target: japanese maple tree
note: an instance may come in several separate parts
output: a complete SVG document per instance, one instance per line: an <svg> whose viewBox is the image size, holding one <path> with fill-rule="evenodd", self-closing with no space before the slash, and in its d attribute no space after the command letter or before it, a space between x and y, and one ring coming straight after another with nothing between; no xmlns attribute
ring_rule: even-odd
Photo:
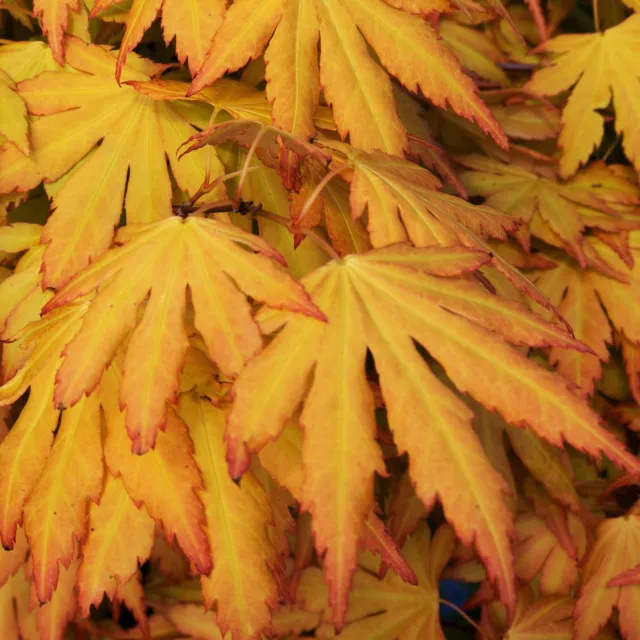
<svg viewBox="0 0 640 640"><path fill-rule="evenodd" d="M634 0L6 0L0 4L0 634L9 639L159 638L234 640L317 638L403 640L481 638L640 639L640 13Z"/></svg>

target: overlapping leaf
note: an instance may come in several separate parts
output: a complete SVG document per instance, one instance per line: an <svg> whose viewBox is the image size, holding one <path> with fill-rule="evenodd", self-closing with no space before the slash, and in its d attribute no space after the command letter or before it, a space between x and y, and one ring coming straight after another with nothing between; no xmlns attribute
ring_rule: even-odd
<svg viewBox="0 0 640 640"><path fill-rule="evenodd" d="M111 474L107 474L99 504L91 504L89 511L89 533L82 547L82 560L77 577L78 591L78 599L81 615L88 616L91 605L99 606L105 594L112 600L115 596L118 584L124 584L137 572L139 562L143 562L149 557L153 541L154 525L144 506L137 507L126 492L121 479L115 479Z"/></svg>
<svg viewBox="0 0 640 640"><path fill-rule="evenodd" d="M576 172L580 165L585 163L604 136L604 119L600 111L607 108L612 100L615 108L615 129L622 137L622 142L626 155L635 167L640 171L640 139L638 115L633 105L640 99L640 86L636 77L628 71L633 69L639 53L640 15L632 15L620 24L603 32L588 34L563 34L544 43L540 49L556 56L551 66L537 71L525 87L535 93L546 96L555 95L574 87L562 114L563 129L558 141L563 150L560 166L561 175L567 177Z"/></svg>
<svg viewBox="0 0 640 640"><path fill-rule="evenodd" d="M53 297L46 307L51 310L105 285L91 305L81 330L65 349L64 361L57 375L55 402L58 407L73 406L84 394L92 391L126 335L138 324L138 308L151 292L143 317L133 334L126 354L120 400L127 413L126 423L135 451L141 454L154 446L158 430L165 426L168 401L175 403L179 387L178 375L184 363L188 344L185 317L188 286L195 311L195 327L202 336L210 357L226 375L235 376L247 360L262 348L262 338L251 314L251 307L238 288L255 299L273 306L321 317L303 289L269 259L282 260L278 253L261 239L227 223L211 219L173 217L161 222L123 228L116 237L117 247L92 264Z"/></svg>
<svg viewBox="0 0 640 640"><path fill-rule="evenodd" d="M477 155L458 158L461 163L471 171L462 172L461 177L470 194L484 197L487 205L512 215L525 224L518 234L519 239L528 250L530 243L530 231L547 239L546 228L559 238L563 246L585 267L593 258L591 254L585 255L584 238L587 228L613 233L638 228L640 221L636 211L623 209L625 205L630 205L639 202L637 188L624 174L608 168L603 164L595 164L565 184L559 180L554 170L540 163L529 166L512 162L508 163Z"/></svg>
<svg viewBox="0 0 640 640"><path fill-rule="evenodd" d="M578 640L591 640L605 624L610 616L614 606L618 609L620 629L624 637L636 638L640 627L638 616L640 609L640 585L633 584L618 586L609 586L609 581L625 571L640 564L640 516L633 513L627 516L607 520L599 525L596 531L596 540L587 557L583 572L582 585L575 612L576 620L574 637Z"/></svg>
<svg viewBox="0 0 640 640"><path fill-rule="evenodd" d="M492 629L510 640L526 640L554 638L556 640L570 640L574 638L572 613L575 602L572 598L547 596L535 599L532 589L528 587L521 587L518 594L518 602L515 617L510 625L498 624ZM505 619L501 616L495 616L502 621Z"/></svg>
<svg viewBox="0 0 640 640"><path fill-rule="evenodd" d="M268 444L259 453L260 463L268 472L271 477L289 492L300 503L303 499L303 437L301 429L295 424L289 423L276 441ZM409 565L404 561L394 540L387 532L384 524L373 509L368 515L364 524L361 544L373 554L380 556L381 560L393 569L395 573L408 583L416 584L417 579ZM299 519L298 523L297 540L301 539Z"/></svg>
<svg viewBox="0 0 640 640"><path fill-rule="evenodd" d="M367 43L371 46L386 69L412 91L419 90L439 107L449 104L462 115L477 122L501 144L506 144L506 140L486 108L476 96L473 82L463 74L454 57L437 39L436 33L422 18L392 7L381 0L353 0L343 3L332 0L260 0L257 4L251 0L241 0L230 6L191 88L193 94L230 71L235 71L260 54L268 43L265 54L267 66L267 92L274 105L274 118L277 125L303 137L313 134L312 120L321 84L327 101L333 108L336 123L342 136L349 135L353 145L370 150L379 149L392 154L401 154L407 143L405 130L396 114L390 80L368 54ZM316 42L321 39L321 56L318 64Z"/></svg>
<svg viewBox="0 0 640 640"><path fill-rule="evenodd" d="M487 254L467 249L415 249L399 245L333 262L302 279L312 298L329 319L327 326L313 319L277 313L266 313L262 327L267 333L286 325L268 347L247 365L235 385L236 400L228 422L228 456L232 475L238 476L248 467L247 451L256 451L277 436L302 400L312 382L300 419L305 432L303 504L316 519L316 546L324 558L336 624L344 619L346 594L365 515L370 507L373 472L382 470L380 454L374 443L373 399L364 374L367 346L373 355L396 444L410 455L410 474L420 497L429 508L439 495L449 519L464 544L475 543L508 606L515 604L510 541L512 522L501 497L507 486L487 461L471 428L472 412L434 376L411 342L414 338L442 365L454 383L491 409L498 408L509 422L530 425L543 437L559 447L564 440L596 455L601 451L626 468L636 468L639 463L599 426L596 414L569 392L558 377L541 369L506 344L500 334L515 344L583 348L564 332L525 311L521 306L499 299L461 275L476 270L490 259ZM478 369L488 373L477 377Z"/></svg>
<svg viewBox="0 0 640 640"><path fill-rule="evenodd" d="M223 632L231 628L236 638L249 639L258 637L259 632L269 627L271 622L271 610L277 609L279 602L275 579L276 552L268 537L267 523L273 520L272 510L264 490L251 474L247 474L239 487L230 478L225 460L224 432L226 412L213 406L208 400L185 395L181 402L181 415L189 426L189 431L194 443L194 456L203 476L203 489L200 493L206 512L209 540L214 560L214 567L210 575L201 579L205 606L210 607L217 601L218 623Z"/></svg>
<svg viewBox="0 0 640 640"><path fill-rule="evenodd" d="M193 75L202 64L211 39L221 22L225 7L225 0L135 0L127 14L125 33L120 47L116 69L116 78L120 80L127 55L138 45L146 31L159 13L162 12L162 24L165 43L168 44L176 37L176 51L179 61L183 64L187 61ZM97 15L121 0L96 0L91 15Z"/></svg>
<svg viewBox="0 0 640 640"><path fill-rule="evenodd" d="M382 581L364 570L358 570L354 575L346 624L339 637L348 640L356 640L362 638L374 638L381 640L432 638L436 640L444 640L445 636L440 625L439 612L438 580L453 551L455 537L451 528L444 525L432 537L426 525L422 525L404 545L401 553L419 578L416 586L408 585L393 573L388 573ZM323 624L317 632L317 637L334 637L333 630L330 625L331 615L328 599L329 595L320 570L311 567L303 572L299 593L305 611L323 612Z"/></svg>
<svg viewBox="0 0 640 640"><path fill-rule="evenodd" d="M182 190L193 194L205 178L207 161L210 175L215 176L222 170L213 151L194 154L178 163L177 152L179 145L196 131L185 116L168 102L158 102L144 96L131 87L118 85L113 78L114 56L104 48L86 44L74 37L67 37L66 62L81 73L65 70L41 73L37 78L20 83L19 90L30 113L39 115L31 125L32 158L47 183L66 176L53 196L54 212L46 224L42 240L47 246L44 260L45 286L60 286L107 249L113 237L113 229L119 221L124 201L128 223L143 223L165 218L171 214L171 183L167 163L168 158L173 177ZM163 66L132 56L123 79L145 81L161 71Z"/></svg>
<svg viewBox="0 0 640 640"><path fill-rule="evenodd" d="M169 414L166 429L158 434L156 448L142 456L131 452L131 444L124 426L124 416L118 406L118 390L121 385L121 376L118 366L114 364L107 370L100 386L101 403L106 416L107 434L104 447L106 464L113 476L121 478L127 493L136 504L144 504L149 514L164 531L170 544L175 538L188 559L199 573L207 574L212 568L211 550L205 529L206 523L204 506L194 490L203 488L202 476L193 457L193 445L186 426L172 410Z"/></svg>

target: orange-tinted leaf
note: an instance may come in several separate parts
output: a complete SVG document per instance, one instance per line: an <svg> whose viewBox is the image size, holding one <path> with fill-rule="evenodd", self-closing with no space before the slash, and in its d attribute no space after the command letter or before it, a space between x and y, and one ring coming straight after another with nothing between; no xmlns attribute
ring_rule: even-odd
<svg viewBox="0 0 640 640"><path fill-rule="evenodd" d="M51 310L108 282L91 304L81 330L65 349L65 359L57 377L56 403L60 408L72 405L98 384L103 371L126 335L138 323L137 308L152 290L143 318L133 333L124 363L124 378L120 393L121 406L126 407L126 426L136 452L143 453L154 446L158 430L165 426L168 402L176 403L179 386L178 374L184 363L188 343L184 317L188 284L195 313L195 326L203 337L210 357L226 375L235 376L246 361L261 349L262 340L245 297L238 288L255 299L277 308L285 308L318 317L319 313L302 287L265 257L280 258L279 254L261 239L227 223L205 218L174 218L140 227L129 226L120 231L116 240L124 246L113 249L86 269L54 296L45 309ZM262 256L246 251L245 247L251 248Z"/></svg>
<svg viewBox="0 0 640 640"><path fill-rule="evenodd" d="M68 567L63 565L59 571L59 580L50 600L36 609L36 622L41 640L63 640L68 623L74 618L77 606L76 581L80 560L75 549L75 556L71 560Z"/></svg>
<svg viewBox="0 0 640 640"><path fill-rule="evenodd" d="M438 106L449 104L464 117L474 120L500 144L506 144L506 139L486 108L476 97L474 84L462 72L452 53L438 41L435 31L420 17L393 8L381 0L351 0L342 3L335 0L299 0L289 3L278 0L242 0L234 3L228 10L190 90L192 94L258 56L266 46L268 93L275 105L277 122L293 131L292 117L304 123L295 133L309 135L311 118L318 98L317 65L313 43L320 33L320 79L327 102L333 107L334 117L343 139L348 133L353 144L368 150L379 149L399 156L407 145L406 133L396 113L390 81L386 74L370 57L367 46L371 46L386 69L412 91L419 90ZM302 32L300 16L306 16Z"/></svg>
<svg viewBox="0 0 640 640"><path fill-rule="evenodd" d="M553 95L574 87L562 114L563 130L558 141L563 150L560 166L562 176L572 175L588 158L601 141L604 133L604 119L599 110L605 109L613 98L616 131L623 136L623 147L627 156L636 168L640 170L640 141L637 115L632 105L640 95L637 79L629 81L626 72L638 55L638 35L640 31L640 16L633 15L620 24L603 32L588 34L568 34L559 36L544 43L541 49L557 56L553 65L536 72L526 87L530 90L541 95Z"/></svg>
<svg viewBox="0 0 640 640"><path fill-rule="evenodd" d="M80 0L34 0L33 8L33 12L36 17L40 17L43 34L48 36L48 40L51 50L53 56L59 65L64 65L64 36L68 26L70 17L70 11L78 12L80 8Z"/></svg>
<svg viewBox="0 0 640 640"><path fill-rule="evenodd" d="M625 571L640 564L640 516L634 515L621 517L609 519L601 523L596 530L596 540L587 557L583 572L582 585L575 612L576 620L574 637L578 640L591 640L605 624L612 612L614 606L618 609L620 630L624 637L635 638L640 625L638 618L640 610L640 585L620 586L609 586L609 581Z"/></svg>
<svg viewBox="0 0 640 640"><path fill-rule="evenodd" d="M19 85L20 93L31 113L39 115L31 125L32 157L47 182L55 181L75 167L53 198L54 212L45 225L42 241L48 245L44 260L45 286L59 287L108 248L125 203L128 223L143 223L163 219L171 214L171 183L166 160L168 156L174 180L183 191L194 193L204 181L207 165L213 178L223 170L213 151L197 153L179 163L177 153L179 145L196 131L187 119L169 101L157 102L140 94L132 87L118 85L113 77L116 59L104 49L68 36L65 61L80 73L68 71L46 72ZM163 68L132 55L123 79L145 81Z"/></svg>
<svg viewBox="0 0 640 640"><path fill-rule="evenodd" d="M201 579L205 606L210 607L217 601L217 622L223 630L231 629L235 638L250 640L269 627L271 619L271 610L277 608L278 596L272 571L276 562L275 551L268 537L268 523L273 517L267 496L252 474L245 474L240 487L230 478L225 460L226 447L223 440L226 412L213 406L208 400L186 395L181 400L181 415L187 424L194 443L194 457L202 473L204 487L198 493L204 504L207 519L209 540L213 557L214 567L210 575Z"/></svg>
<svg viewBox="0 0 640 640"><path fill-rule="evenodd" d="M53 441L53 433L57 425L59 413L53 406L53 384L58 362L53 361L33 378L29 400L11 430L0 446L0 539L4 547L12 548L16 540L17 525L22 521L23 510L26 499L35 486L46 461Z"/></svg>
<svg viewBox="0 0 640 640"><path fill-rule="evenodd" d="M464 279L453 279L456 274L479 268L488 257L470 249L416 249L398 245L333 262L302 280L313 298L329 318L328 326L304 317L269 313L271 329L285 325L268 347L248 364L234 385L236 400L228 422L228 457L232 474L236 476L247 468L247 451L257 451L278 435L308 389L307 379L315 363L315 371L300 421L305 430L303 503L309 502L313 514L319 516L318 498L329 515L329 504L342 494L339 486L329 495L321 491L343 477L359 477L360 489L348 496L360 516L355 520L350 514L340 535L356 541L370 496L366 482L379 463L371 432L363 432L367 412L373 411L369 388L364 386L364 349L367 344L373 353L392 432L400 451L409 451L411 475L418 494L429 509L439 495L446 513L464 544L476 543L507 604L515 605L510 545L511 521L501 495L507 486L487 461L471 428L472 412L433 375L409 338L417 340L441 363L454 383L491 409L498 408L510 422L530 424L538 434L559 447L565 439L594 454L604 450L626 468L637 468L637 461L599 424L597 415L571 393L558 376L542 370L506 344L499 333L515 343L576 345L570 338L549 331L550 325ZM335 548L351 549L343 540L333 538ZM330 531L327 521L315 524L316 540L323 524ZM343 391L341 380L350 380L348 397ZM489 376L475 376L477 370L492 371ZM348 422L359 415L357 427ZM460 258L456 273L453 257ZM344 590L344 583L330 585ZM361 325L355 336L352 327Z"/></svg>
<svg viewBox="0 0 640 640"><path fill-rule="evenodd" d="M118 583L124 584L137 572L138 563L142 563L149 557L153 541L154 525L144 506L136 507L126 491L121 480L107 474L103 493L98 504L91 504L89 511L89 533L82 547L82 562L78 574L78 598L81 615L87 617L92 604L98 607L105 593L110 599L114 598Z"/></svg>
<svg viewBox="0 0 640 640"><path fill-rule="evenodd" d="M426 526L420 526L414 535L408 539L401 552L419 579L417 586L408 585L390 571L381 581L366 571L357 571L354 576L346 625L339 637L348 640L356 640L362 638L376 638L380 640L394 640L398 638L428 638L436 640L444 640L444 634L440 625L439 610L438 579L453 550L455 539L451 528L445 525L436 532L432 538ZM327 589L322 580L321 571L310 567L303 574L299 591L299 597L307 611L323 611L328 615ZM333 637L324 617L325 623L318 633L319 637Z"/></svg>
<svg viewBox="0 0 640 640"><path fill-rule="evenodd" d="M76 541L84 540L87 533L89 499L97 502L102 488L102 472L103 468L100 415L97 394L93 394L63 414L60 426L52 450L33 490L29 495L25 508L25 529L29 542L33 567L33 577L40 602L49 602L58 583L59 563L67 567L72 560Z"/></svg>
<svg viewBox="0 0 640 640"><path fill-rule="evenodd" d="M532 591L526 587L519 591L518 603L515 617L505 637L515 640L533 640L537 639L571 640L575 637L573 631L573 616L574 600L568 597L544 597L534 600Z"/></svg>
<svg viewBox="0 0 640 640"><path fill-rule="evenodd" d="M205 529L205 509L194 491L202 488L202 477L193 458L193 444L183 423L173 411L169 413L165 431L159 432L155 449L143 455L133 454L124 423L124 415L119 411L117 398L120 379L119 371L112 365L106 373L100 388L101 398L107 421L108 433L105 445L105 457L108 468L114 476L121 478L126 490L134 502L144 504L149 514L164 530L169 542L175 538L187 557L199 572L205 574L212 569L211 553Z"/></svg>
<svg viewBox="0 0 640 640"><path fill-rule="evenodd" d="M29 155L28 127L26 107L20 97L15 91L15 82L0 68L0 105L2 105L2 115L0 118L0 140L5 139L14 144L22 154Z"/></svg>
<svg viewBox="0 0 640 640"><path fill-rule="evenodd" d="M186 60L193 75L202 64L210 41L220 23L225 4L223 0L135 0L127 14L125 33L120 47L116 69L116 77L119 81L128 54L140 43L145 32L151 25L158 14L162 11L162 24L165 42L167 46L176 37L176 52L180 63L184 64ZM96 15L119 0L98 0L94 5L91 15Z"/></svg>

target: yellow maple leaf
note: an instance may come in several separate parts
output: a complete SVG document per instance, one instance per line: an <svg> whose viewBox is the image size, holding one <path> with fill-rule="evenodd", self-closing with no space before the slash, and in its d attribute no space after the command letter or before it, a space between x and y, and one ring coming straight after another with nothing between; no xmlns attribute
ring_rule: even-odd
<svg viewBox="0 0 640 640"><path fill-rule="evenodd" d="M60 567L60 577L49 601L39 606L30 616L35 616L35 624L38 634L33 637L42 640L58 640L63 638L68 624L75 616L77 608L76 593L76 582L80 560L78 553L77 544L67 568L65 564ZM27 573L30 574L31 568Z"/></svg>
<svg viewBox="0 0 640 640"><path fill-rule="evenodd" d="M638 116L634 106L640 95L637 78L628 76L627 70L632 68L639 54L640 16L634 14L620 24L602 32L591 34L565 34L544 42L540 49L556 55L552 66L537 71L525 86L529 90L543 96L554 95L574 87L562 114L563 129L558 141L563 153L560 162L560 173L565 178L576 172L580 165L586 162L594 150L600 143L604 134L604 118L598 111L607 108L613 97L615 111L615 129L622 137L622 144L627 157L636 168L640 171L640 140Z"/></svg>
<svg viewBox="0 0 640 640"><path fill-rule="evenodd" d="M490 627L484 630L492 636L497 633L506 640L533 640L537 638L544 640L552 638L556 640L571 640L575 639L572 616L575 602L572 598L566 597L549 596L536 598L531 588L527 585L520 587L518 594L518 602L514 619L508 624L503 609L499 606L489 606L489 615L484 618L485 625Z"/></svg>
<svg viewBox="0 0 640 640"><path fill-rule="evenodd" d="M13 143L24 154L28 156L29 152L28 127L26 106L15 90L16 86L15 82L5 72L0 69L0 144L3 144L3 139Z"/></svg>
<svg viewBox="0 0 640 640"><path fill-rule="evenodd" d="M332 262L302 279L311 296L330 321L325 325L311 318L270 311L265 314L263 328L268 334L285 325L266 349L247 364L234 386L235 403L228 421L228 458L232 475L238 476L249 467L247 451L256 451L277 437L308 391L310 373L314 373L300 420L305 431L303 505L316 518L316 546L325 561L336 622L344 619L346 595L365 516L371 507L373 473L383 469L374 435L373 398L363 371L368 346L373 355L395 442L401 452L409 451L411 477L423 502L429 508L439 495L446 514L464 544L475 542L506 604L516 605L510 545L511 519L502 499L505 483L489 464L471 427L472 412L435 377L410 340L415 338L444 368L455 384L491 409L497 409L513 424L529 424L538 434L559 447L565 440L594 455L604 452L626 468L637 468L638 461L599 425L598 416L570 392L559 377L535 365L505 343L548 345L582 348L564 332L525 311L524 307L492 296L483 287L459 276L477 269L489 260L488 254L468 249L419 249L396 245Z"/></svg>
<svg viewBox="0 0 640 640"><path fill-rule="evenodd" d="M202 578L202 588L205 604L208 609L217 601L218 624L223 632L230 628L238 639L251 640L270 625L272 610L277 608L279 601L273 572L276 563L275 550L268 537L267 524L273 517L267 495L251 473L242 479L242 486L237 486L230 477L225 459L226 448L223 437L227 412L215 407L206 399L199 399L188 393L181 400L180 414L187 424L194 443L194 456L203 476L203 489L198 492L204 504L208 525L208 533L214 564L211 574Z"/></svg>
<svg viewBox="0 0 640 640"><path fill-rule="evenodd" d="M478 155L458 157L459 162L470 170L462 172L461 177L470 194L484 197L486 205L510 214L522 221L525 225L515 234L526 249L530 249L530 231L547 239L549 234L541 235L546 227L561 241L561 245L585 268L593 256L585 254L584 239L587 228L611 232L631 230L640 226L640 217L633 211L628 216L618 209L620 205L631 204L638 201L637 188L622 175L616 175L603 164L597 163L567 182L560 181L552 168L541 163L506 162Z"/></svg>
<svg viewBox="0 0 640 640"><path fill-rule="evenodd" d="M331 162L338 164L334 170L350 181L350 201L353 219L357 219L367 212L370 241L375 248L409 239L415 246L467 246L492 253L491 265L506 276L515 286L544 307L551 308L551 304L540 291L509 262L493 251L485 241L489 237L505 240L508 233L515 233L520 222L512 215L487 206L477 206L449 194L438 191L441 182L428 171L417 165L381 152L367 153L338 142L323 141L323 145L337 152Z"/></svg>
<svg viewBox="0 0 640 640"><path fill-rule="evenodd" d="M304 500L303 481L303 434L298 425L291 421L277 439L260 450L259 455L260 463L274 480L289 491L296 501L300 502ZM417 579L411 568L403 559L394 540L387 532L384 524L373 508L366 517L363 528L361 544L373 554L379 555L382 561L388 564L402 579L411 584L416 584ZM297 540L300 541L301 524L298 520L297 531ZM313 546L313 541L310 534L308 540L304 543Z"/></svg>
<svg viewBox="0 0 640 640"><path fill-rule="evenodd" d="M28 345L31 339L35 344L22 368L0 388L0 404L12 403L31 387L30 396L17 421L0 446L1 475L0 490L0 538L4 546L11 548L15 543L17 524L21 521L25 503L37 483L49 454L53 441L53 433L57 426L59 414L53 404L53 389L56 372L60 365L60 354L66 343L78 329L84 310L84 304L70 306L61 313L55 313L49 318L30 323L18 336Z"/></svg>
<svg viewBox="0 0 640 640"><path fill-rule="evenodd" d="M558 594L567 595L578 580L578 559L574 553L568 553L548 526L543 519L531 513L523 513L516 518L517 543L514 550L515 562L515 571L518 578L527 582L531 582L539 575L539 582L541 593L545 595ZM570 513L569 517L572 529L577 535L581 535L586 543L584 527L574 515Z"/></svg>
<svg viewBox="0 0 640 640"><path fill-rule="evenodd" d="M33 577L39 601L48 603L58 582L61 562L66 568L73 559L75 541L83 540L87 535L89 499L97 502L102 491L102 444L100 434L101 427L99 405L97 394L93 394L63 414L60 428L50 453L35 485L29 495L24 510L24 527L30 547Z"/></svg>
<svg viewBox="0 0 640 640"><path fill-rule="evenodd" d="M80 612L83 617L89 616L90 605L99 606L104 594L113 600L118 583L124 584L137 572L138 563L142 564L150 555L154 537L154 524L143 505L136 506L126 492L121 480L107 474L103 491L98 504L91 504L89 511L89 532L82 546L82 562L79 569L77 581Z"/></svg>
<svg viewBox="0 0 640 640"><path fill-rule="evenodd" d="M59 65L64 65L64 38L71 17L70 12L78 13L81 9L80 4L81 0L34 0L33 7L33 13L35 17L39 17L41 22L43 35L48 36L48 40L51 51L54 58Z"/></svg>
<svg viewBox="0 0 640 640"><path fill-rule="evenodd" d="M482 78L492 81L502 86L509 86L510 82L508 76L496 63L506 61L502 53L488 34L461 24L454 20L444 19L438 22L438 32L448 47L456 56L464 67L472 71Z"/></svg>
<svg viewBox="0 0 640 640"><path fill-rule="evenodd" d="M614 342L609 321L602 308L593 279L588 271L584 271L574 262L554 255L558 265L553 269L542 271L532 276L537 285L558 309L571 326L576 337L590 346L594 353L581 353L552 349L549 355L549 360L552 365L556 365L559 372L577 385L581 394L591 396L595 389L595 384L602 376L602 363L609 360L608 345Z"/></svg>
<svg viewBox="0 0 640 640"><path fill-rule="evenodd" d="M196 131L181 111L174 109L170 101L159 102L144 96L131 87L118 85L113 78L115 57L102 47L86 44L74 37L67 37L66 62L81 73L66 70L45 72L33 79L21 82L18 89L30 112L38 115L31 125L32 158L47 183L68 175L53 197L54 212L45 225L42 240L47 246L44 261L44 285L59 287L109 247L125 201L128 224L157 221L171 214L171 182L166 160L168 156L172 176L183 191L194 194L204 180L209 160L209 175L215 177L223 171L214 151L193 154L178 163L177 151L181 143ZM160 65L132 56L124 76L125 80L147 81L164 68Z"/></svg>
<svg viewBox="0 0 640 640"><path fill-rule="evenodd" d="M195 74L202 64L212 37L221 22L226 4L224 0L134 0L126 15L126 28L120 47L116 69L116 78L119 82L128 54L140 43L144 34L161 11L164 42L168 45L175 37L177 57L182 65L187 61L191 73ZM96 0L89 17L96 16L122 0ZM61 0L40 0L50 2L58 2Z"/></svg>
<svg viewBox="0 0 640 640"><path fill-rule="evenodd" d="M137 455L131 451L131 444L124 425L124 414L119 410L118 393L121 382L120 368L114 362L105 373L99 391L107 425L107 435L104 447L105 459L109 471L116 477L121 478L127 492L134 502L144 504L149 514L163 529L170 544L175 538L189 560L199 573L206 574L212 569L211 551L205 528L206 522L204 506L196 494L194 489L202 489L202 477L193 457L193 445L186 426L174 412L169 413L165 430L158 434L156 448L143 455Z"/></svg>
<svg viewBox="0 0 640 640"><path fill-rule="evenodd" d="M451 528L446 525L437 530L432 537L427 527L422 523L404 545L401 553L419 578L417 586L408 585L396 575L390 572L381 580L363 570L357 571L354 575L345 627L337 636L346 640L355 640L374 637L379 640L394 640L398 638L427 638L435 640L444 640L445 636L440 625L439 612L438 579L454 548L455 536ZM319 569L310 567L303 572L298 596L306 611L323 613L323 625L317 630L317 638L334 637L334 632L330 624L330 596Z"/></svg>
<svg viewBox="0 0 640 640"><path fill-rule="evenodd" d="M158 428L162 428L166 419L167 401L175 402L179 388L178 375L184 362L189 342L184 320L188 285L195 313L195 326L204 339L209 356L227 376L236 376L246 361L262 348L262 338L251 314L251 308L240 289L253 298L273 306L322 317L302 287L267 258L283 261L278 253L261 239L227 223L211 219L174 216L158 223L125 227L118 232L115 243L124 245L109 251L82 272L52 298L45 310L54 309L106 284L91 304L81 330L65 350L64 362L58 374L55 400L58 407L69 407L97 386L104 369L129 331L137 325L127 349L120 400L127 411L127 427L135 452L142 453L154 446ZM151 294L139 325L136 309Z"/></svg>
<svg viewBox="0 0 640 640"><path fill-rule="evenodd" d="M587 556L583 571L582 584L575 612L575 640L591 640L606 623L612 612L614 606L618 609L620 630L624 637L633 638L640 627L638 616L640 609L640 584L623 584L619 586L609 586L609 581L624 572L640 564L640 515L633 513L617 518L610 518L599 524L596 530L596 539Z"/></svg>
<svg viewBox="0 0 640 640"><path fill-rule="evenodd" d="M267 66L267 92L274 105L275 124L300 135L312 134L312 119L321 84L328 103L332 106L338 130L344 138L348 133L352 144L368 150L379 149L399 156L407 146L406 132L396 113L390 80L367 52L367 43L371 46L386 69L412 91L419 90L438 106L449 104L460 114L475 121L500 144L505 145L506 139L485 107L476 96L473 83L461 70L453 54L437 40L437 34L421 17L393 8L381 0L259 0L240 0L231 5L215 35L207 56L190 89L193 94L259 55L268 43L265 55ZM319 38L322 44L319 65L315 43Z"/></svg>

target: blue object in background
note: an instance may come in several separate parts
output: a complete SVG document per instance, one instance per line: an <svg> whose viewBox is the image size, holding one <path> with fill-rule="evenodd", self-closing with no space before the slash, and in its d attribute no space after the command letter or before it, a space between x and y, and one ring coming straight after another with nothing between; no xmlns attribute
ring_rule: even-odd
<svg viewBox="0 0 640 640"><path fill-rule="evenodd" d="M479 587L479 583L469 583L456 580L451 580L443 579L439 581L439 597L454 604L460 608L463 608L464 604L473 596ZM446 605L440 604L439 612L441 621L445 622L460 622L462 619L458 612Z"/></svg>

